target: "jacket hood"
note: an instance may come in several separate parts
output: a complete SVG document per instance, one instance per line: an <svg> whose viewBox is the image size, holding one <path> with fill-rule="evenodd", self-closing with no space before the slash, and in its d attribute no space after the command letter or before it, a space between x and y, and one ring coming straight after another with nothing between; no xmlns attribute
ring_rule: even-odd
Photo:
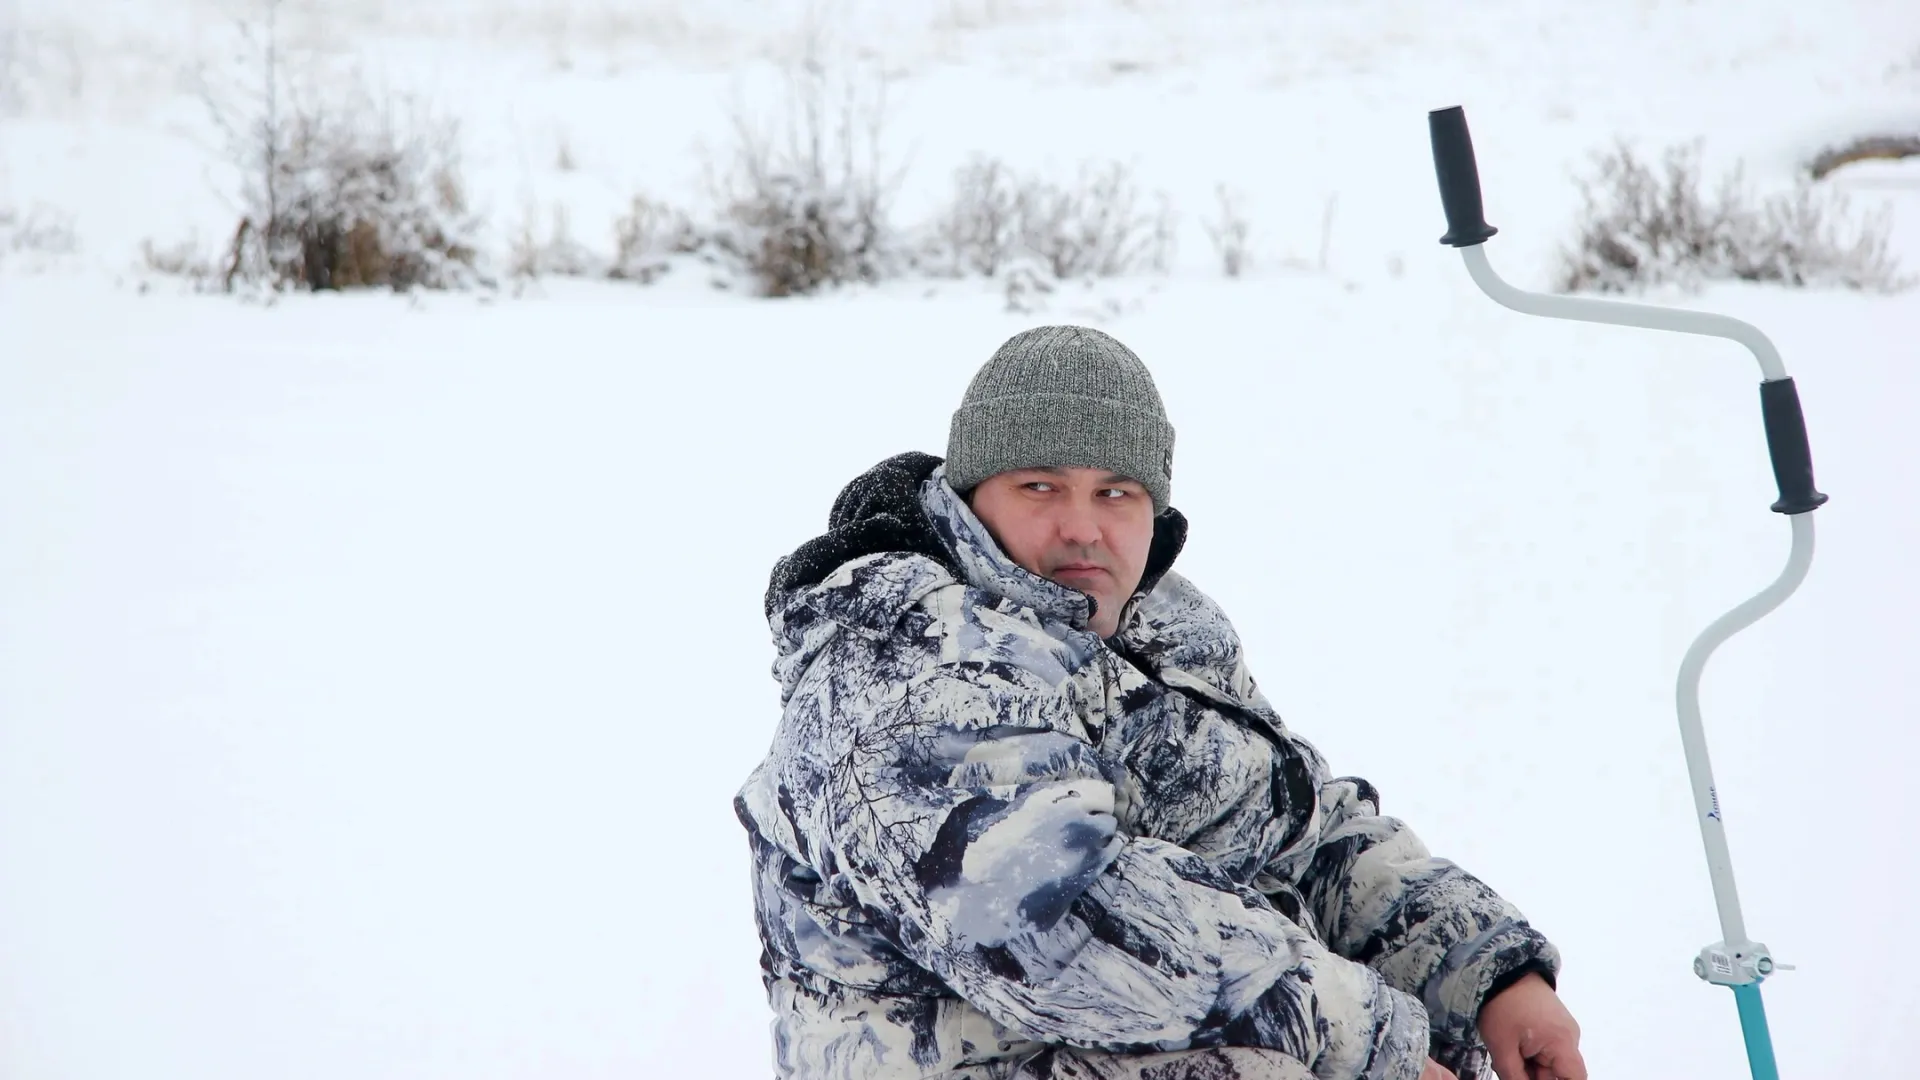
<svg viewBox="0 0 1920 1080"><path fill-rule="evenodd" d="M888 552L924 555L959 573L939 536L934 531L919 501L920 485L943 463L940 458L920 452L909 452L886 459L855 478L842 489L831 507L826 532L809 540L775 563L764 599L764 614L770 618L788 596L816 585L845 563L870 555Z"/></svg>
<svg viewBox="0 0 1920 1080"><path fill-rule="evenodd" d="M886 553L926 557L951 577L1020 603L1051 608L1076 607L1080 622L1092 615L1092 598L1017 567L1004 553L961 498L944 482L941 457L912 451L881 461L845 486L833 504L826 532L805 542L774 565L764 600L764 613L772 622L792 622L780 617L849 563ZM1168 573L1184 545L1189 523L1171 507L1154 518L1154 535L1136 596L1148 593ZM896 595L901 608L917 600L919 595ZM897 575L901 586L924 575Z"/></svg>

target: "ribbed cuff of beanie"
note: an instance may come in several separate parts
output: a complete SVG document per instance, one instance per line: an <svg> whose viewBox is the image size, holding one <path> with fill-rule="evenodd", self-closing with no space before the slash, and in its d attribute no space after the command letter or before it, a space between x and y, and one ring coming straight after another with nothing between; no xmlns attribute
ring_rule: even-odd
<svg viewBox="0 0 1920 1080"><path fill-rule="evenodd" d="M946 468L950 485L965 492L993 475L1021 468L1060 467L1104 468L1145 486L1159 514L1170 504L1173 429L1158 414L1117 400L1067 393L1029 393L1020 395L969 402L953 415Z"/></svg>

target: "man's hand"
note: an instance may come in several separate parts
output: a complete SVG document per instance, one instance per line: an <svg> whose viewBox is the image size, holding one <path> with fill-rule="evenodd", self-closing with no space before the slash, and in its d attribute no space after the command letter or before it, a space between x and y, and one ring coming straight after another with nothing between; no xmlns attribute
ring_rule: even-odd
<svg viewBox="0 0 1920 1080"><path fill-rule="evenodd" d="M1435 1061L1429 1058L1418 1080L1457 1080L1456 1074L1440 1065Z"/></svg>
<svg viewBox="0 0 1920 1080"><path fill-rule="evenodd" d="M1588 1072L1578 1049L1579 1027L1553 989L1540 975L1530 973L1486 1002L1479 1013L1479 1031L1492 1056L1492 1063L1500 1080L1588 1080Z"/></svg>

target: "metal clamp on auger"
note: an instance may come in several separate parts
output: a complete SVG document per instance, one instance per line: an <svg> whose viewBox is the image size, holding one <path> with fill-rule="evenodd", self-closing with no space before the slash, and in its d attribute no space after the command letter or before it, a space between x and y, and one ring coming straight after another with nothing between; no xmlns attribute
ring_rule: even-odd
<svg viewBox="0 0 1920 1080"><path fill-rule="evenodd" d="M1775 962L1765 944L1750 942L1734 947L1722 942L1706 947L1694 960L1693 965L1696 976L1711 984L1732 987L1758 983L1777 971L1794 970L1794 966Z"/></svg>
<svg viewBox="0 0 1920 1080"><path fill-rule="evenodd" d="M1770 509L1788 516L1793 538L1786 568L1772 585L1707 626L1683 656L1676 688L1678 720L1723 937L1694 958L1694 970L1703 980L1733 988L1754 1080L1777 1080L1778 1073L1758 985L1766 976L1788 966L1775 963L1765 946L1751 941L1745 930L1700 715L1699 684L1707 659L1721 643L1781 605L1805 578L1815 546L1811 511L1829 501L1815 486L1806 426L1797 390L1772 342L1754 326L1728 316L1648 305L1531 293L1514 288L1493 272L1482 245L1498 231L1486 223L1475 157L1463 110L1457 106L1428 114L1434 162L1448 229L1441 242L1460 250L1471 277L1496 303L1527 314L1728 338L1747 346L1760 364L1763 421L1779 496Z"/></svg>

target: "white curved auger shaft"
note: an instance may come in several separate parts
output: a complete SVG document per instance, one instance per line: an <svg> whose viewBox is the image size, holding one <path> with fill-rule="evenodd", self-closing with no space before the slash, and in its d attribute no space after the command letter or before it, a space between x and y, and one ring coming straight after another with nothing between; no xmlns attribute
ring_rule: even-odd
<svg viewBox="0 0 1920 1080"><path fill-rule="evenodd" d="M1677 687L1677 701L1682 740L1724 940L1703 952L1701 964L1709 981L1728 985L1757 981L1773 969L1764 947L1747 939L1699 706L1700 682L1708 659L1720 645L1782 604L1805 579L1814 549L1814 527L1810 511L1791 516L1792 544L1786 568L1770 586L1711 623L1692 644L1682 660ZM1765 381L1774 382L1788 378L1778 352L1769 339L1753 325L1722 315L1640 304L1532 293L1515 288L1493 271L1483 244L1460 249L1472 279L1496 302L1524 314L1727 338L1748 346L1758 360Z"/></svg>
<svg viewBox="0 0 1920 1080"><path fill-rule="evenodd" d="M1763 420L1780 498L1770 508L1789 517L1793 537L1786 567L1771 585L1710 624L1685 652L1677 679L1677 711L1694 800L1722 932L1722 940L1702 949L1694 961L1695 973L1708 982L1732 988L1740 1015L1751 1073L1756 1080L1777 1080L1778 1072L1758 984L1778 967L1764 945L1750 939L1744 924L1700 713L1699 688L1707 661L1721 644L1781 605L1806 578L1814 550L1813 511L1829 499L1815 488L1805 424L1796 388L1772 342L1754 326L1728 316L1640 304L1533 293L1514 288L1495 273L1482 246L1497 231L1484 221L1477 167L1463 111L1456 106L1429 114L1436 173L1450 230L1440 241L1460 249L1470 275L1487 295L1504 306L1526 314L1727 338L1747 346L1760 365Z"/></svg>

